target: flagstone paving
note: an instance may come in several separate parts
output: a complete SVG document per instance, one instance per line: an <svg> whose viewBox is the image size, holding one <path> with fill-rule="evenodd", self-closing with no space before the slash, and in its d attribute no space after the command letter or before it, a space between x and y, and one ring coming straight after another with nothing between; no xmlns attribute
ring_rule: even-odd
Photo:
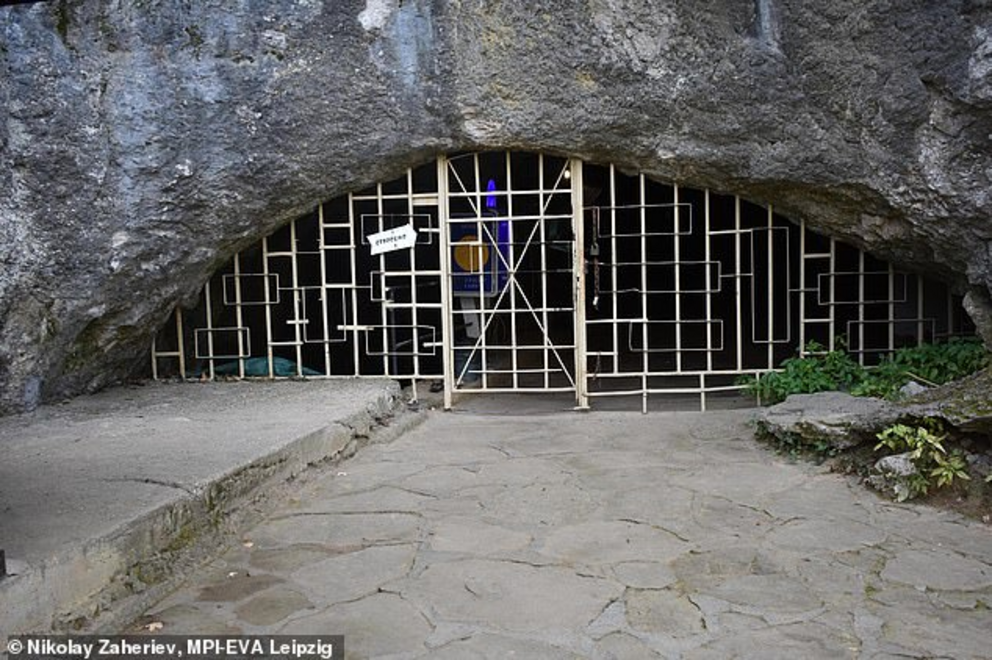
<svg viewBox="0 0 992 660"><path fill-rule="evenodd" d="M425 423L390 443L371 446L305 486L258 526L243 531L243 541L203 569L135 625L158 621L168 633L345 634L348 658L790 658L988 658L992 652L992 528L931 507L886 502L848 478L777 456L752 440L746 410L713 413L500 415L430 412Z"/></svg>

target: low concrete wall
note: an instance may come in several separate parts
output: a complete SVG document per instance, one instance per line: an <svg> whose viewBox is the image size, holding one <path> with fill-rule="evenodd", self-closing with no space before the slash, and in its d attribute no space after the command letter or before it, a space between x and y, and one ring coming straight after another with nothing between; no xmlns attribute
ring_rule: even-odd
<svg viewBox="0 0 992 660"><path fill-rule="evenodd" d="M138 497L128 498L124 481L132 488L137 479L124 477L131 468L126 460L115 466L121 478L103 480L106 489L121 489L123 508L113 511L99 503L106 491L78 492L80 515L93 518L93 525L71 539L40 538L21 544L20 553L44 552L43 556L9 560L12 575L0 581L0 638L17 633L56 631L113 632L174 587L179 579L224 544L238 527L261 515L272 492L314 466L331 463L349 456L400 408L399 386L392 382L353 381L353 388L339 382L316 384L281 383L221 384L205 389L202 385L174 386L167 393L178 406L195 407L193 417L210 412L212 399L230 398L231 388L238 389L242 405L233 408L217 403L214 423L182 438L181 447L169 448L180 456L164 469L178 471L167 490L160 487L165 480L147 478L140 486L166 492L151 508ZM94 414L101 427L121 419L120 399L128 390L115 390L102 395L96 403L81 399L85 411L68 420L60 416L7 418L0 427L0 433L20 429L27 443L38 436L94 424ZM204 478L188 475L188 462L222 461L231 444L240 441L257 419L285 420L285 427L274 424L251 437L252 455L232 456L223 469L207 468L211 474ZM0 524L0 537L7 546L30 532L31 519L53 536L66 528L56 520L44 521L42 512L22 518L20 525ZM64 441L35 455L36 469L23 457L12 462L22 471L37 471L38 479L51 479L44 467L70 460L58 454L66 449ZM113 436L87 438L92 453L106 449L108 460L114 461ZM157 415L164 424L176 419L174 406L166 404ZM299 417L316 400L325 404L309 413L312 419L301 425ZM133 443L147 443L150 456L155 450L156 437L133 437ZM156 412L140 415L145 425L155 426ZM209 436L227 426L228 436L221 440ZM19 506L0 499L0 511ZM141 404L155 399L154 394L143 393ZM119 517L107 526L107 513ZM276 397L269 388L284 388ZM92 508L83 501L89 492Z"/></svg>

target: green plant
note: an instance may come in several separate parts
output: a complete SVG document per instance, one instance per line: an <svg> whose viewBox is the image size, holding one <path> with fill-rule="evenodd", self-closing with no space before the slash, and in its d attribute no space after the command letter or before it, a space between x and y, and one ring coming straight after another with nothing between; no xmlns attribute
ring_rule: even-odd
<svg viewBox="0 0 992 660"><path fill-rule="evenodd" d="M893 454L906 454L916 469L916 473L908 476L905 480L905 488L897 488L897 498L901 501L928 494L931 488L939 488L947 486L958 480L969 480L966 460L958 450L947 451L944 445L947 435L940 420L929 418L914 426L899 423L892 425L876 435L879 441L874 450L888 449Z"/></svg>
<svg viewBox="0 0 992 660"><path fill-rule="evenodd" d="M945 453L943 442L947 435L942 432L942 425L938 420L928 419L920 426L911 426L904 424L894 424L876 435L879 442L875 447L876 452L884 447L890 449L892 453L909 453L909 457L915 462L926 456L928 457L934 453Z"/></svg>
<svg viewBox="0 0 992 660"><path fill-rule="evenodd" d="M847 390L864 379L864 368L852 359L842 350L827 351L825 347L815 342L809 342L800 356L783 361L780 371L770 372L757 376L745 376L737 380L746 393L759 399L765 404L773 404L781 401L791 394L810 393L834 390Z"/></svg>
<svg viewBox="0 0 992 660"><path fill-rule="evenodd" d="M948 455L939 454L935 454L933 458L937 465L932 468L929 474L931 477L935 478L937 487L942 487L951 484L955 479L966 480L970 480L967 470L967 463L964 457L959 453L955 451Z"/></svg>
<svg viewBox="0 0 992 660"><path fill-rule="evenodd" d="M897 488L897 500L901 502L913 498L928 495L931 483L927 476L922 474L917 473L909 476L907 480L907 489L902 491Z"/></svg>
<svg viewBox="0 0 992 660"><path fill-rule="evenodd" d="M940 385L964 377L990 365L990 354L978 338L955 338L943 343L902 348L885 357L877 366L866 370L864 379L851 390L853 395L892 398L898 395L900 388L913 379L931 385Z"/></svg>
<svg viewBox="0 0 992 660"><path fill-rule="evenodd" d="M778 403L791 394L810 393L833 390L845 390L857 396L872 396L882 398L897 398L903 386L911 380L917 380L930 385L939 385L961 378L990 365L990 354L978 338L953 339L941 344L929 344L899 349L883 359L877 366L865 368L847 354L844 339L838 337L835 341L836 350L829 351L823 346L815 342L808 343L800 356L783 360L780 370L753 376L742 376L737 382L745 392L767 404Z"/></svg>

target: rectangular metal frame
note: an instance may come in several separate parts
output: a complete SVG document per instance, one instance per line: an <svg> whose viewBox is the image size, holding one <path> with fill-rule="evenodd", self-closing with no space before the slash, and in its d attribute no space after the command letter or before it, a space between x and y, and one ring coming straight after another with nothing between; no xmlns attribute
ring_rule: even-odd
<svg viewBox="0 0 992 660"><path fill-rule="evenodd" d="M445 407L452 407L456 393L574 391L577 407L586 408L598 397L637 396L646 412L650 396L694 394L706 410L708 394L736 391L736 377L766 373L816 338L830 351L843 331L850 351L866 364L907 338L895 328L905 325L918 341L958 334L959 317L947 288L901 272L833 239L821 237L739 197L682 189L604 166L593 173L608 181L601 206L585 206L586 165L580 160L537 154L487 152L445 157L397 179L323 204L241 254L206 284L196 310L178 309L151 346L152 376L159 378L164 366L183 379L191 372L213 378L218 360L235 360L243 378L246 358L266 356L272 378L276 357L292 361L301 377L305 365L327 377L390 377L444 381ZM483 287L484 270L455 273L452 229L474 224L476 253L469 263L488 261L492 279ZM372 256L366 236L408 223L417 231L415 246ZM234 352L215 353L219 333L233 332ZM457 277L480 277L477 291L454 291ZM671 325L671 342L654 346L652 328ZM842 281L849 296L836 295Z"/></svg>
<svg viewBox="0 0 992 660"><path fill-rule="evenodd" d="M446 349L445 407L451 407L454 393L576 391L575 360L567 354L575 351L575 269L574 238L563 241L549 234L550 222L573 224L573 161L536 154L535 170L515 171L511 154L502 152L494 160L501 161L500 168L485 167L475 152L450 159L440 159L439 179L443 181L442 227L443 263L447 273L444 295L447 319L478 317L478 337L468 336L468 341L457 341L450 327L444 341ZM494 294L481 284L488 263L479 258L477 295L455 291L455 273L452 267L456 246L450 242L451 228L466 224L476 225L479 245L499 247L488 251L488 260L497 259L507 278ZM549 304L549 284L554 279L570 288L568 304ZM557 318L566 318L571 332L563 339L553 337L549 323ZM563 270L550 266L551 250L563 248L571 265ZM536 276L538 289L531 291L520 283L522 274ZM507 229L506 243L493 234L493 226L504 223ZM537 201L537 208L527 212L520 209L526 201ZM567 202L562 212L551 212L552 203ZM494 338L497 324L503 325L503 339ZM456 214L452 209L453 202L461 202L462 210ZM536 329L537 337L526 337L526 328ZM529 176L523 187L515 187L513 183ZM496 179L502 180L502 187L495 186ZM479 376L470 382L468 375Z"/></svg>

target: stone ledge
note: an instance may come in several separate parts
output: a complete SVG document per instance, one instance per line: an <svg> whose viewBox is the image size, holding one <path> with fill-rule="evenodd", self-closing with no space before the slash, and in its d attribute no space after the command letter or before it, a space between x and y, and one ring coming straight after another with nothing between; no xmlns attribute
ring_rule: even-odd
<svg viewBox="0 0 992 660"><path fill-rule="evenodd" d="M760 411L755 418L761 430L781 441L813 447L818 444L839 451L847 450L869 442L877 442L875 434L899 421L929 418L941 419L951 428L961 433L990 435L992 430L992 371L987 369L961 380L929 389L899 404L868 397L856 397L843 392L827 392L791 395L783 402Z"/></svg>
<svg viewBox="0 0 992 660"><path fill-rule="evenodd" d="M905 413L897 406L884 400L862 397L856 397L843 392L823 392L815 394L791 395L783 402L763 410L757 416L758 423L762 430L782 441L798 441L801 445L815 446L820 444L839 451L849 449L873 439L877 431L894 422Z"/></svg>
<svg viewBox="0 0 992 660"><path fill-rule="evenodd" d="M144 502L134 501L131 516L117 520L111 528L96 532L80 541L66 543L36 559L12 562L18 573L0 581L0 633L59 631L113 632L175 586L182 577L228 540L238 525L254 518L263 510L267 494L313 467L352 455L384 421L396 413L401 403L397 384L383 381L379 386L362 385L359 399L349 392L346 401L335 401L334 391L324 397L329 409L315 414L325 419L302 433L291 427L286 434L253 439L254 455L231 462L230 466L193 484L183 483L188 475L179 474L155 507L144 511ZM300 408L286 405L286 396L266 393L254 405L253 418L297 414ZM237 419L242 411L219 408L217 417L238 436ZM245 384L219 384L206 392L208 400L220 388L242 388ZM250 388L279 388L279 383L257 383ZM202 436L186 440L203 451ZM314 392L297 390L303 399L314 399ZM9 528L5 530L5 544L15 538ZM162 487L162 480L147 480L151 487ZM108 419L121 414L117 409L106 412ZM104 395L112 399L125 389ZM209 410L210 404L201 400L197 403ZM6 419L6 428L18 420ZM203 386L171 386L179 389ZM244 404L252 405L250 393ZM30 428L32 420L21 419Z"/></svg>

